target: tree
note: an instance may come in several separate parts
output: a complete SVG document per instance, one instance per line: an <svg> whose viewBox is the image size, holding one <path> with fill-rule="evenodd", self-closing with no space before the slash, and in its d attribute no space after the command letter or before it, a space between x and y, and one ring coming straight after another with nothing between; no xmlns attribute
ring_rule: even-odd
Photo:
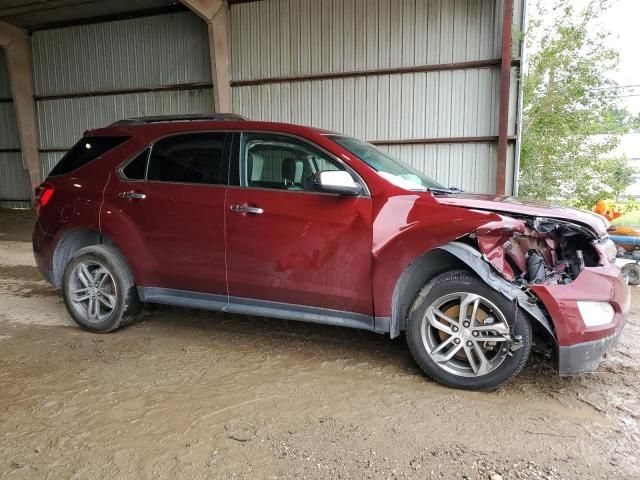
<svg viewBox="0 0 640 480"><path fill-rule="evenodd" d="M601 32L595 24L599 16L609 5L608 0L592 0L582 11L576 11L570 0L559 0L551 11L539 6L524 38L531 53L528 58L528 67L523 79L523 114L519 190L520 195L546 199L553 199L576 206L589 208L599 199L614 197L632 183L634 170L626 165L626 159L607 159L608 154L618 145L620 135L628 132L639 123L622 105L619 98L621 91L617 83L607 77L608 72L618 67L618 53L607 46L608 32Z"/></svg>

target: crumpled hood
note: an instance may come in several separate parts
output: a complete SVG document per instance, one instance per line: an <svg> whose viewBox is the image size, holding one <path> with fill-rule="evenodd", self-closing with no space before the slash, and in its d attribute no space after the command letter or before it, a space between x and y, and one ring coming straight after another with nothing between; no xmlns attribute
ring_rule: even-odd
<svg viewBox="0 0 640 480"><path fill-rule="evenodd" d="M595 231L598 237L606 235L609 224L607 220L596 214L583 210L560 206L537 200L486 194L457 193L449 195L435 196L436 200L442 204L467 208L492 211L499 213L524 215L559 219L584 225Z"/></svg>

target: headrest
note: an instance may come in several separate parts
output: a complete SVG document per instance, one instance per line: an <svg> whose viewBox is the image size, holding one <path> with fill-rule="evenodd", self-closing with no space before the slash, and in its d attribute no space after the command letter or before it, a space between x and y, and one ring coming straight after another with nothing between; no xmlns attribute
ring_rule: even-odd
<svg viewBox="0 0 640 480"><path fill-rule="evenodd" d="M302 178L303 170L303 161L295 158L284 158L282 164L281 171L283 179L288 180L294 183L300 183Z"/></svg>
<svg viewBox="0 0 640 480"><path fill-rule="evenodd" d="M256 181L260 181L262 178L262 174L264 162L264 158L259 154L250 152L248 155L247 170L247 177L250 182Z"/></svg>

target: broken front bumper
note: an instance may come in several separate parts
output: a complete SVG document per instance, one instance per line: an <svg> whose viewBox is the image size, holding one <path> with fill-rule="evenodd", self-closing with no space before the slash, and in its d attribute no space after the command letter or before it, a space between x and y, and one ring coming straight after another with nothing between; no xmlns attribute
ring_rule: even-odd
<svg viewBox="0 0 640 480"><path fill-rule="evenodd" d="M535 285L530 288L542 301L552 319L558 344L558 366L560 375L573 375L591 371L597 368L605 352L616 344L624 327L630 308L630 292L618 268L614 264L601 267L586 267L570 285ZM579 309L578 302L606 302L613 308L613 315L609 322L593 326L587 326Z"/></svg>
<svg viewBox="0 0 640 480"><path fill-rule="evenodd" d="M604 353L616 345L622 331L622 327L615 335L601 339L567 346L560 346L558 350L558 364L559 374L569 376L589 372L595 370L599 365L602 359Z"/></svg>

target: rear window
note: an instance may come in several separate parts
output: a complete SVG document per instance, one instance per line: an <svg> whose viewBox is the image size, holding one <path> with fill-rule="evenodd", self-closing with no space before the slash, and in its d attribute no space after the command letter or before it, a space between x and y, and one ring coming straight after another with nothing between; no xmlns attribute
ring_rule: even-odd
<svg viewBox="0 0 640 480"><path fill-rule="evenodd" d="M131 137L124 136L97 136L95 137L83 137L67 152L51 171L49 176L63 175L71 172L83 166L123 143Z"/></svg>

